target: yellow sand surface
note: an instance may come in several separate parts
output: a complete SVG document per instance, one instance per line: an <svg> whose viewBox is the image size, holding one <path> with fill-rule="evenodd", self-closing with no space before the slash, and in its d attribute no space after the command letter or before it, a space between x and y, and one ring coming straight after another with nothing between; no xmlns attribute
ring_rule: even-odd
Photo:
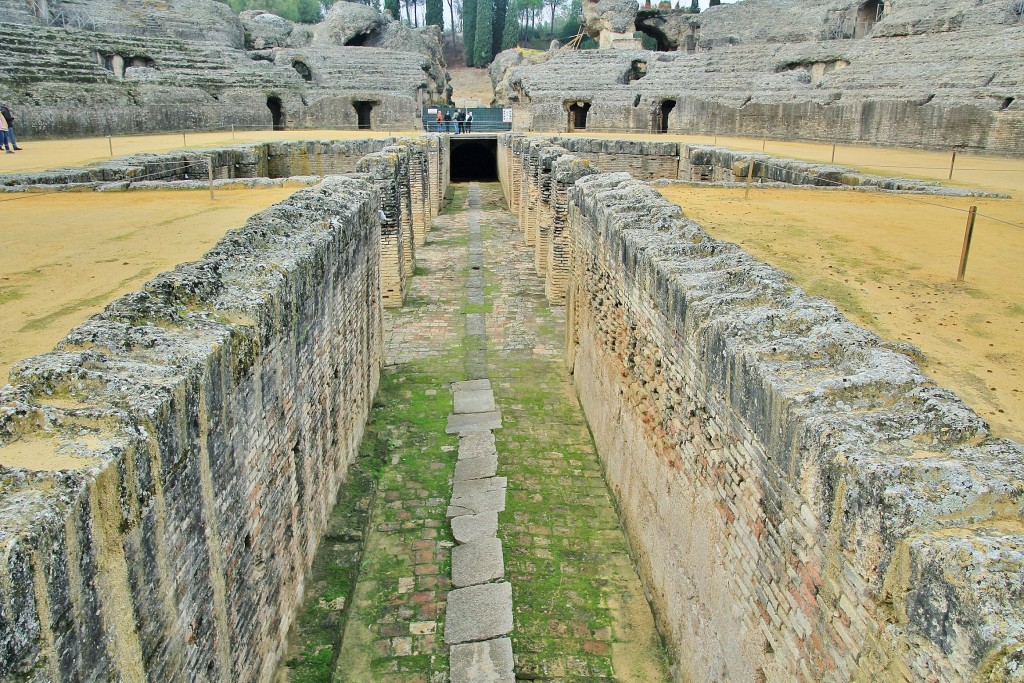
<svg viewBox="0 0 1024 683"><path fill-rule="evenodd" d="M493 87L486 68L479 68L449 65L450 80L452 88L452 99L456 107L488 107L493 99Z"/></svg>
<svg viewBox="0 0 1024 683"><path fill-rule="evenodd" d="M248 217L295 192L295 187L262 189L221 189L211 201L207 190L8 195L0 199L4 221L0 231L0 386L8 381L8 371L13 361L50 350L69 330L119 296L136 289L153 275L202 256L228 229L242 226Z"/></svg>
<svg viewBox="0 0 1024 683"><path fill-rule="evenodd" d="M424 131L306 130L271 131L267 130L229 131L129 136L102 137L58 140L18 140L22 150L11 154L0 153L0 174L15 172L38 171L66 167L75 167L119 156L138 153L161 153L175 150L220 147L246 143L293 140L335 140L390 136L398 134L419 136Z"/></svg>
<svg viewBox="0 0 1024 683"><path fill-rule="evenodd" d="M759 259L781 268L803 289L832 300L850 319L887 339L909 341L925 353L924 371L942 385L953 390L989 422L995 435L1024 441L1024 346L1024 230L980 216L977 220L964 283L955 281L966 221L965 209L974 203L982 215L1024 225L1024 200L956 199L945 197L804 189L752 188L750 200L744 202L742 189L671 186L660 190L716 238L736 242Z"/></svg>

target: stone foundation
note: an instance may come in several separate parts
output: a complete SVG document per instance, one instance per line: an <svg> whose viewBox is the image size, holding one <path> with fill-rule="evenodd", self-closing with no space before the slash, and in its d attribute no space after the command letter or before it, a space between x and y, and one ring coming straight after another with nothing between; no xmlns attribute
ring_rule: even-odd
<svg viewBox="0 0 1024 683"><path fill-rule="evenodd" d="M989 437L986 424L950 392L934 385L900 349L851 324L831 305L792 286L781 272L758 262L734 245L715 241L648 186L622 173L580 173L582 160L534 140L508 136L499 147L499 170L512 207L527 217L537 213L527 201L541 192L541 159L550 160L550 176L567 179L568 270L567 357L659 625L676 660L680 680L998 680L1018 676L1024 651L1024 529L1020 522L1024 501L1024 446Z"/></svg>

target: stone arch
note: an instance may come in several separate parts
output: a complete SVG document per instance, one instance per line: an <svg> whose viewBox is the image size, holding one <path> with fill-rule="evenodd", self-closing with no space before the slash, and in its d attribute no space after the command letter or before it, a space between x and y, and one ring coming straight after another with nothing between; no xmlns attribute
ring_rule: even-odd
<svg viewBox="0 0 1024 683"><path fill-rule="evenodd" d="M587 122L589 111L591 107L591 102L580 101L571 103L568 107L568 129L570 132L574 130L585 130L587 127Z"/></svg>
<svg viewBox="0 0 1024 683"><path fill-rule="evenodd" d="M300 60L295 60L291 63L293 68L303 80L309 82L313 81L313 73L310 67L304 62Z"/></svg>
<svg viewBox="0 0 1024 683"><path fill-rule="evenodd" d="M281 100L278 96L272 95L267 97L267 106L272 115L273 130L285 130L285 114Z"/></svg>
<svg viewBox="0 0 1024 683"><path fill-rule="evenodd" d="M676 100L672 99L666 99L661 102L658 119L659 127L657 132L664 133L669 133L669 120L670 114L676 105Z"/></svg>
<svg viewBox="0 0 1024 683"><path fill-rule="evenodd" d="M856 17L856 24L854 32L854 38L862 37L870 33L874 25L882 16L884 12L884 2L881 0L867 0L858 7Z"/></svg>
<svg viewBox="0 0 1024 683"><path fill-rule="evenodd" d="M375 103L370 101L354 101L353 105L357 118L357 126L359 130L370 130L372 125L371 121L372 111Z"/></svg>

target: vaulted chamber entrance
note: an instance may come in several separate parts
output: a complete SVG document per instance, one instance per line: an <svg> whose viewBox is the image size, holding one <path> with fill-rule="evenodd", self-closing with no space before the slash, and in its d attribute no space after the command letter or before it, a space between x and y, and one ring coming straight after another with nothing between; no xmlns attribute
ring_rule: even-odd
<svg viewBox="0 0 1024 683"><path fill-rule="evenodd" d="M267 98L267 106L271 113L273 130L284 130L284 114L282 104L280 98L276 96L271 96Z"/></svg>
<svg viewBox="0 0 1024 683"><path fill-rule="evenodd" d="M661 105L658 120L658 125L656 130L661 133L668 133L669 129L669 117L676 104L676 100L664 100Z"/></svg>
<svg viewBox="0 0 1024 683"><path fill-rule="evenodd" d="M588 114L592 104L588 102L577 102L570 105L568 111L568 129L570 132L576 130L585 130L587 127Z"/></svg>
<svg viewBox="0 0 1024 683"><path fill-rule="evenodd" d="M451 143L451 181L456 182L475 181L490 182L498 180L497 169L497 138L483 138L461 139L453 136Z"/></svg>
<svg viewBox="0 0 1024 683"><path fill-rule="evenodd" d="M369 101L356 101L352 103L357 116L357 127L361 130L367 130L371 129L371 116L374 103Z"/></svg>

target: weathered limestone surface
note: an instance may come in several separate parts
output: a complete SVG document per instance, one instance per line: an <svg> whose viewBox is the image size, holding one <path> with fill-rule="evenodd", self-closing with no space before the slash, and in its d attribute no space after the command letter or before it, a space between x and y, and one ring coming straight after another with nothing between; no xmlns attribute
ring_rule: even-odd
<svg viewBox="0 0 1024 683"><path fill-rule="evenodd" d="M672 37L673 46L688 43L695 52L652 52L635 50L559 51L547 54L544 63L528 64L500 56L496 61L507 68L504 73L492 73L498 103L514 107L516 130L567 131L570 104L590 103L586 128L661 130L664 107L668 103L668 131L824 139L945 148L960 147L1003 153L1024 154L1024 22L1010 12L1011 3L1001 0L926 2L899 3L863 37L831 40L831 27L856 10L856 5L799 0L783 3L765 0L750 0L716 7L686 19L686 35Z"/></svg>
<svg viewBox="0 0 1024 683"><path fill-rule="evenodd" d="M26 136L78 136L204 128L251 127L355 127L359 124L355 103L370 105L369 125L373 128L419 129L419 104L446 101L451 89L436 29L411 30L365 6L338 2L323 23L309 29L263 13L237 18L225 4L211 0L184 0L156 5L139 1L90 0L86 3L38 3L40 16L25 11L12 0L1 0L0 17L6 11L13 21L0 24L0 60L6 66L0 76L0 86L16 107L18 132ZM341 43L328 27L352 9L374 13L378 20L371 32ZM74 29L54 28L52 12L75 11L96 19ZM274 101L279 110L275 124Z"/></svg>
<svg viewBox="0 0 1024 683"><path fill-rule="evenodd" d="M499 638L486 641L456 645L451 648L451 683L513 683L515 678L513 669L514 665L511 638Z"/></svg>
<svg viewBox="0 0 1024 683"><path fill-rule="evenodd" d="M648 186L622 173L597 173L576 179L569 197L570 253L567 357L659 623L679 666L692 680L966 680L1018 678L1024 649L1024 526L1024 446L988 437L987 425L949 391L935 386L900 349L851 324L831 305L792 286L781 272L758 262L734 245L716 242ZM505 151L503 181L510 188L516 164L528 179L529 155ZM552 174L579 161L562 153L552 163Z"/></svg>
<svg viewBox="0 0 1024 683"><path fill-rule="evenodd" d="M72 680L269 680L284 650L286 632L302 594L304 578L348 464L356 451L378 382L382 350L377 197L370 183L338 176L295 194L228 234L200 260L159 276L73 330L52 353L22 361L12 373L13 384L0 390L0 470L3 478L0 524L0 678L41 681Z"/></svg>
<svg viewBox="0 0 1024 683"><path fill-rule="evenodd" d="M463 643L488 640L509 634L513 626L511 585L505 582L472 586L451 591L448 595L448 601L444 637L445 641L453 645Z"/></svg>

